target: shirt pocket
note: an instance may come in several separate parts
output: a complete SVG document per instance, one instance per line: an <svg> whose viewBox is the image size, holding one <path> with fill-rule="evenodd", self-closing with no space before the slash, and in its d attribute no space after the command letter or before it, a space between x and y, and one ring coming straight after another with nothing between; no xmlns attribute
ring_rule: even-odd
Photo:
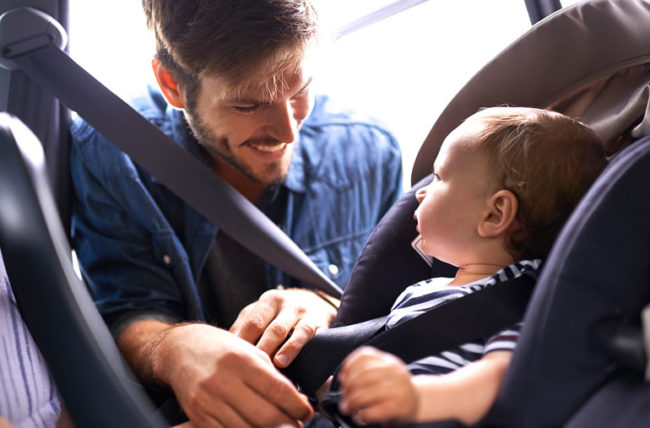
<svg viewBox="0 0 650 428"><path fill-rule="evenodd" d="M342 288L346 286L348 279L366 240L367 234L363 233L350 236L341 236L337 240L329 242L321 247L310 250L307 254L317 267Z"/></svg>

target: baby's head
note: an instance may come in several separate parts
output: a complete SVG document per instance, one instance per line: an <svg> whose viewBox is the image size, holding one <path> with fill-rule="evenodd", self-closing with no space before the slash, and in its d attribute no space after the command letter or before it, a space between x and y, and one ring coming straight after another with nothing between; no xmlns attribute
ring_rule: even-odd
<svg viewBox="0 0 650 428"><path fill-rule="evenodd" d="M581 197L606 165L604 147L598 136L584 124L556 112L530 108L496 107L482 110L470 117L446 138L434 163L434 182L417 193L421 204L416 212L425 250L433 256L458 266L463 263L480 262L474 259L489 258L488 262L498 262L497 248L503 250L503 259L509 256L513 261L546 256L562 226Z"/></svg>

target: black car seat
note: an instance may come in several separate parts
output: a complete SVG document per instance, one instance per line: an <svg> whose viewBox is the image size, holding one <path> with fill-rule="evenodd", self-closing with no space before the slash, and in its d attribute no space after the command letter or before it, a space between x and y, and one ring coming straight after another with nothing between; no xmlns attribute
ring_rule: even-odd
<svg viewBox="0 0 650 428"><path fill-rule="evenodd" d="M420 151L413 170L412 182L420 182L428 174L444 137L466 118L482 107L507 104L553 109L575 117L592 126L605 142L612 157L634 141L650 134L649 98L650 82L650 2L642 0L590 0L562 10L542 21L505 50L473 77L451 102L434 125ZM615 407L602 407L601 402L611 399L632 405L620 391L648 390L637 378L636 383L626 383L615 377L610 386L599 393L598 386L610 380L610 369L617 367L610 355L601 347L594 346L592 337L587 337L596 320L575 293L572 300L561 303L562 309L547 310L544 315L560 316L553 332L579 318L582 330L570 330L581 337L566 336L562 341L546 335L546 348L532 347L540 338L537 331L548 321L541 314L527 316L521 345L515 353L513 365L493 414L481 424L489 426L561 426L573 416L575 426L596 420L597 410L612 417L617 413ZM417 203L411 192L403 197L385 217L367 243L346 287L336 325L349 325L387 313L396 296L409 284L445 271L449 268L436 262L430 267L409 246L416 234L412 216ZM557 346L564 346L560 355L571 354L571 338L584 345L579 352L580 364L592 365L592 377L576 372L577 384L569 387L571 376L550 376L557 367L547 360L546 372L536 376L536 365L529 360L532 353L538 362L555 355ZM649 302L645 296L649 279L636 276L627 286L638 294L622 295L619 300L628 304L623 312L617 299L609 302L608 309L638 321L639 309ZM532 306L549 304L544 298L545 290L574 287L571 281L555 285L546 283L562 268L558 263L567 257L568 246L566 242L557 245L545 267L546 274L539 282ZM598 181L600 190L619 170L648 168L648 164L635 160L649 144L645 142L634 146L617 160L604 178ZM629 263L636 263L647 272L648 253L632 243L631 252L624 250L625 240L612 241L610 251L629 255ZM637 201L645 199L647 179L636 178L637 188L628 192L622 183L613 197ZM570 234L576 223L583 220L595 196L591 191L589 202L583 203L565 229L563 236ZM610 278L621 272L616 258L603 258L598 265ZM596 234L585 232L580 240L595 247L609 245ZM600 338L608 336L622 321L617 317L600 333ZM553 389L543 387L542 379L555 381ZM582 268L589 270L594 265L583 260ZM566 365L558 373L568 374L572 368ZM429 424L429 426L455 426L453 423ZM406 272L397 279L394 270ZM648 218L646 210L636 219ZM527 381L532 378L538 381L537 386ZM596 362L589 360L591 351ZM590 402L590 394L596 394Z"/></svg>
<svg viewBox="0 0 650 428"><path fill-rule="evenodd" d="M494 426L529 427L554 426L591 427L595 426L630 427L650 426L650 384L645 383L643 373L633 371L624 359L619 359L615 347L619 334L641 324L641 311L650 301L650 201L647 197L650 187L650 138L644 138L625 150L609 165L577 207L554 246L530 303L524 322L525 326L497 403L489 421Z"/></svg>
<svg viewBox="0 0 650 428"><path fill-rule="evenodd" d="M154 410L123 360L109 332L83 284L73 270L70 248L50 188L41 143L21 121L3 111L0 115L0 235L0 242L7 270L19 309L31 333L45 358L74 421L77 426L116 427L144 427L163 426L163 422L154 415Z"/></svg>
<svg viewBox="0 0 650 428"><path fill-rule="evenodd" d="M490 414L477 427L631 427L650 426L650 384L647 380L647 344L640 335L632 334L641 331L641 312L650 305L650 201L646 196L650 187L650 137L645 137L623 150L602 173L576 208L554 245L532 297L524 321L524 329L497 401ZM459 427L464 425L453 421L416 425L428 428Z"/></svg>
<svg viewBox="0 0 650 428"><path fill-rule="evenodd" d="M413 181L418 181L428 173L440 145L447 133L480 107L501 104L524 105L554 108L581 118L597 129L614 151L629 138L639 137L648 131L645 118L648 76L646 65L650 60L647 43L650 38L650 15L648 2L639 0L596 0L582 3L567 9L542 22L498 56L471 80L448 106L434 126L419 154L413 173ZM345 323L358 319L369 319L368 313L383 305L390 305L396 294L406 285L405 281L387 284L382 275L376 274L380 281L369 281L363 272L381 272L377 266L388 266L388 271L395 271L394 258L376 258L369 249L360 260L344 297L338 322ZM385 243L399 242L410 244L410 239L397 239L393 227L382 222L383 233L378 230L368 244L368 249L377 243L388 256L404 252L404 246L393 248ZM388 292L380 299L361 299L370 290L387 288ZM396 218L407 216L407 223L411 221L412 210L407 203L403 211ZM428 266L421 270L418 275L432 276ZM410 265L400 265L401 269L408 270ZM555 73L548 73L550 63ZM413 263L424 263L415 258ZM413 203L413 198L404 200Z"/></svg>
<svg viewBox="0 0 650 428"><path fill-rule="evenodd" d="M483 107L499 105L527 106L552 109L577 118L594 128L606 143L608 151L613 155L630 142L650 134L650 122L648 94L650 90L650 11L650 2L642 0L588 0L561 10L540 22L490 62L471 79L452 100L435 123L420 150L412 172L414 189L425 184L440 146L446 136L466 118ZM441 273L448 273L450 268L435 261L431 267L409 247L416 235L412 214L417 204L412 191L403 196L382 220L364 248L347 285L335 324L342 325L363 321L386 313L404 286ZM372 293L373 299L364 298Z"/></svg>
<svg viewBox="0 0 650 428"><path fill-rule="evenodd" d="M0 110L8 112L17 117L30 128L42 144L45 152L48 176L49 181L65 230L69 229L71 209L71 186L69 174L69 148L70 144L69 129L71 118L70 111L61 104L57 98L40 87L26 75L18 70L3 67L5 61L0 57ZM68 0L31 0L25 4L38 9L57 20L66 28L68 15ZM0 2L0 15L9 10L18 7L20 1ZM0 30L0 49L5 50L4 42L8 32L13 33L15 29L6 27ZM65 40L59 40L61 48L66 49Z"/></svg>

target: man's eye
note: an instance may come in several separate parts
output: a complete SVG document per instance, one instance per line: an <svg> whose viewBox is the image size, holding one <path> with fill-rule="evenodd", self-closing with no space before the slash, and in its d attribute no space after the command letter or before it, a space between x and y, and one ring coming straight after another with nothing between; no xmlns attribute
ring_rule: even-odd
<svg viewBox="0 0 650 428"><path fill-rule="evenodd" d="M242 113L251 113L257 109L259 107L257 106L234 106L234 109L239 112Z"/></svg>
<svg viewBox="0 0 650 428"><path fill-rule="evenodd" d="M308 88L306 88L301 91L295 94L292 98L294 100L299 99L303 99L310 96L310 89Z"/></svg>

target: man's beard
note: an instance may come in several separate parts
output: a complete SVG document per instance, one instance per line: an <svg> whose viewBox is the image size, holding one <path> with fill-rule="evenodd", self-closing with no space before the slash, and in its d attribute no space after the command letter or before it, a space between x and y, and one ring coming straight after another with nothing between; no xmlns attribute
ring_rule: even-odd
<svg viewBox="0 0 650 428"><path fill-rule="evenodd" d="M210 130L206 127L198 115L188 112L187 121L191 131L199 144L208 151L211 155L223 160L238 170L248 179L256 183L260 183L267 187L283 182L287 178L288 171L283 171L275 178L271 180L265 180L254 172L250 167L240 160L233 154L228 141L227 137L218 137ZM245 144L276 145L281 142L276 139L268 137L266 138L253 138L246 141ZM282 168L281 164L282 159L264 166L265 170L271 174L274 170L278 170Z"/></svg>

